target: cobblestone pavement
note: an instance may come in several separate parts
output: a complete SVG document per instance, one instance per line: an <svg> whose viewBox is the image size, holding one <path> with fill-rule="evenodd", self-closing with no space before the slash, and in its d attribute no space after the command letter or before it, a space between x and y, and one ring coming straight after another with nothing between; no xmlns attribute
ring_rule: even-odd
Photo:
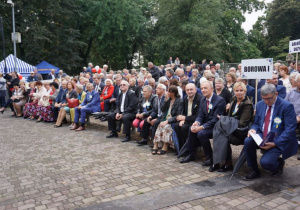
<svg viewBox="0 0 300 210"><path fill-rule="evenodd" d="M104 138L108 133L106 129L106 123L99 123L92 119L92 125L88 126L86 131L80 132L70 131L66 125L61 128L54 128L52 123L38 123L20 118L11 118L10 113L6 112L0 116L0 210L5 209L72 209L125 198L198 182L218 177L225 176L220 173L209 173L208 169L198 165L201 160L187 164L181 164L175 161L175 156L171 152L163 156L152 156L149 146L139 147L132 141L128 143L121 143L120 138L108 139ZM280 193L263 197L254 193L249 188L231 192L221 195L209 197L170 207L173 209L196 208L217 208L221 205L225 208L240 207L245 208L270 206L274 205L279 201L274 199L284 199L283 208L299 205L299 188L291 189L291 193L296 195L292 197L287 197ZM288 159L286 166L289 167L300 163L295 157ZM234 159L238 157L241 147L233 147ZM244 195L251 194L256 199L247 200ZM244 167L237 177L244 173Z"/></svg>
<svg viewBox="0 0 300 210"><path fill-rule="evenodd" d="M188 209L192 210L215 209L275 209L279 209L283 210L290 209L300 209L300 187L296 187L298 188L293 188L284 190L277 193L273 193L265 196L248 188L245 188L224 194L220 195L203 198L169 207L163 209L166 210L175 210Z"/></svg>

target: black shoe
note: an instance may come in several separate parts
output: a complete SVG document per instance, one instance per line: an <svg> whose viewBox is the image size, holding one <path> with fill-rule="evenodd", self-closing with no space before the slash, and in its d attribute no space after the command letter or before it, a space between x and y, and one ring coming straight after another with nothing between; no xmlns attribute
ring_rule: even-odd
<svg viewBox="0 0 300 210"><path fill-rule="evenodd" d="M100 119L101 117L101 115L99 115L94 118L96 119Z"/></svg>
<svg viewBox="0 0 300 210"><path fill-rule="evenodd" d="M285 166L285 161L281 158L279 158L280 163L277 171L272 172L272 176L276 176L274 177L278 176L281 176L283 172L284 164Z"/></svg>
<svg viewBox="0 0 300 210"><path fill-rule="evenodd" d="M106 138L109 138L118 137L118 134L114 132L111 132L110 135L106 136Z"/></svg>
<svg viewBox="0 0 300 210"><path fill-rule="evenodd" d="M209 172L213 172L218 170L220 167L220 165L218 164L214 165L211 165L209 169Z"/></svg>
<svg viewBox="0 0 300 210"><path fill-rule="evenodd" d="M107 121L107 118L105 117L103 117L99 120L102 122Z"/></svg>
<svg viewBox="0 0 300 210"><path fill-rule="evenodd" d="M222 165L218 171L219 172L225 172L233 170L233 165L232 164L228 165L224 164L223 167Z"/></svg>
<svg viewBox="0 0 300 210"><path fill-rule="evenodd" d="M300 160L300 154L297 159Z"/></svg>
<svg viewBox="0 0 300 210"><path fill-rule="evenodd" d="M146 139L142 139L141 141L137 142L138 146L148 145L147 144L148 140Z"/></svg>
<svg viewBox="0 0 300 210"><path fill-rule="evenodd" d="M187 163L191 161L194 161L195 160L195 156L190 154L189 155L185 157L185 158L180 161L180 163Z"/></svg>
<svg viewBox="0 0 300 210"><path fill-rule="evenodd" d="M124 144L124 142L128 142L132 139L131 138L130 136L126 136L122 141Z"/></svg>
<svg viewBox="0 0 300 210"><path fill-rule="evenodd" d="M250 171L247 175L242 178L242 179L246 181L250 181L256 178L260 177L260 173L261 172L257 171L251 170L253 171Z"/></svg>
<svg viewBox="0 0 300 210"><path fill-rule="evenodd" d="M202 165L203 166L209 166L213 165L213 161L212 157L208 158Z"/></svg>

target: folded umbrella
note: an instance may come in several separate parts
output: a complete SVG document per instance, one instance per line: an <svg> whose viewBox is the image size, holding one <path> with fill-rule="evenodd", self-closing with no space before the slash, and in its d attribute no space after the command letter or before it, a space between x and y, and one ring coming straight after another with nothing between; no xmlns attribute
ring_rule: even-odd
<svg viewBox="0 0 300 210"><path fill-rule="evenodd" d="M244 148L243 148L235 165L233 170L232 175L230 179L230 181L233 177L238 171L246 161L246 154L244 150Z"/></svg>

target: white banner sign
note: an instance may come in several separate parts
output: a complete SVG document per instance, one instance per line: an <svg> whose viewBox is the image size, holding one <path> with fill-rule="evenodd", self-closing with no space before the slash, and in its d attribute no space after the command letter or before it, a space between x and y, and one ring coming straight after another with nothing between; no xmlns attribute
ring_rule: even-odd
<svg viewBox="0 0 300 210"><path fill-rule="evenodd" d="M242 60L241 65L242 63L242 79L272 79L273 75L273 58L265 58L263 59L258 59Z"/></svg>
<svg viewBox="0 0 300 210"><path fill-rule="evenodd" d="M295 53L300 52L300 39L296 40L294 40L289 42L289 53Z"/></svg>

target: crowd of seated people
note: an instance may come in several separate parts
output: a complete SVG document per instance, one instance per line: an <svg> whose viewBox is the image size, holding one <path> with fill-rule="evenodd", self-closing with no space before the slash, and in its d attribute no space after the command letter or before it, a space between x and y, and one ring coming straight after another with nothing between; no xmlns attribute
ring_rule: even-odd
<svg viewBox="0 0 300 210"><path fill-rule="evenodd" d="M153 143L152 150L152 155L164 155L169 151L170 147L175 148L174 143L178 144L178 151L186 145L187 154L179 163L187 163L196 159L196 148L199 146L203 147L205 161L201 165L209 167L209 172L217 171L224 172L233 169L231 145L242 145L251 127L252 122L257 125L262 119L255 115L255 95L257 95L257 106L276 106L277 101L281 99L294 106L296 128L300 123L300 75L297 71L290 74L285 66L277 66L278 72L274 72L273 78L261 82L260 88L255 94L255 88L248 84L247 80L241 78L241 65L238 66L238 72L233 66L226 75L220 68L220 64L213 64L197 66L193 63L186 67L172 63L158 67L149 61L148 67L130 71L126 69L99 73L83 72L78 76L72 78L61 72L56 76L54 71L48 76L53 82L43 83L33 74L27 89L24 82L18 79L18 75L14 72L4 76L0 73L0 85L5 81L9 97L5 102L1 97L1 113L9 106L14 116L21 117L39 122L53 122L56 129L68 123L67 116L70 115L70 130L81 131L86 129L86 119L90 114L97 113L96 118L107 122L107 126L110 133L106 138L113 138L118 137L121 130L124 135L122 142L127 142L131 140L131 130L135 127L141 139L136 143L140 146L148 144L149 140ZM224 123L228 123L231 129L225 130L231 134L225 137L221 135ZM255 178L259 174L257 169L253 176L248 175L247 179ZM265 98L272 93L274 86L276 93L270 98ZM255 132L260 132L265 128L256 127ZM279 142L278 148L284 148L284 143ZM272 146L264 150L273 150ZM283 166L280 161L278 167ZM278 84L280 80L284 85ZM1 92L4 86L0 86ZM276 95L276 101L272 102ZM266 122L262 122L263 127ZM249 160L254 158L249 156ZM176 138L177 142L172 141Z"/></svg>

